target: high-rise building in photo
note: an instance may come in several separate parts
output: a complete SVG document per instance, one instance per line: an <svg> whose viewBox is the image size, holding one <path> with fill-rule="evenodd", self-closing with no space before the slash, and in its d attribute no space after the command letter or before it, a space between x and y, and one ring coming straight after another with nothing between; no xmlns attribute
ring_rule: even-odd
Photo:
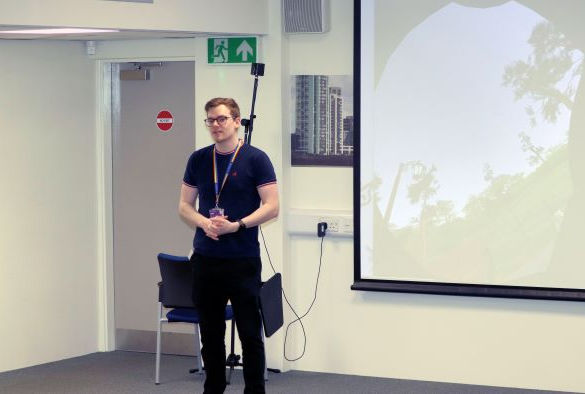
<svg viewBox="0 0 585 394"><path fill-rule="evenodd" d="M326 154L327 148L327 138L329 122L328 112L329 90L329 83L328 76L320 75L298 75L295 79L295 89L296 93L295 104L295 134L298 134L293 139L296 145L297 151L312 154Z"/></svg>
<svg viewBox="0 0 585 394"><path fill-rule="evenodd" d="M329 87L329 127L327 131L327 145L325 154L330 155L337 155L341 154L341 150L343 139L343 100L341 88L337 87Z"/></svg>
<svg viewBox="0 0 585 394"><path fill-rule="evenodd" d="M341 154L353 154L353 144L354 116L348 116L343 119L343 135L341 149Z"/></svg>

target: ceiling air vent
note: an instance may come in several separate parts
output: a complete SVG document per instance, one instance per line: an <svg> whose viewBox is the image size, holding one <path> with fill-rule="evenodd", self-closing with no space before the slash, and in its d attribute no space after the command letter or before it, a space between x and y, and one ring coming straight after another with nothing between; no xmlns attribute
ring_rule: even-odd
<svg viewBox="0 0 585 394"><path fill-rule="evenodd" d="M323 33L329 31L329 0L283 0L283 24L285 33Z"/></svg>

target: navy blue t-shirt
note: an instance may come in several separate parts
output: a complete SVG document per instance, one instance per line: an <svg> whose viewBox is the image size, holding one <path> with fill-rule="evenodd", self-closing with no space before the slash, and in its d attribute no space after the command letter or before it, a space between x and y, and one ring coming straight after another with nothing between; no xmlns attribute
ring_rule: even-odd
<svg viewBox="0 0 585 394"><path fill-rule="evenodd" d="M272 165L268 157L263 151L244 143L238 154L219 198L219 207L225 209L224 213L230 221L236 221L249 215L260 206L261 201L257 188L276 182L276 176ZM260 257L258 238L258 226L232 233L221 235L218 241L208 238L200 227L196 229L193 245L195 253L207 256L225 258L250 257ZM183 180L184 184L198 189L199 206L197 211L205 217L209 217L209 210L215 206L215 190L213 178L213 144L193 152L189 158ZM216 156L220 186L233 152L225 154L218 152Z"/></svg>

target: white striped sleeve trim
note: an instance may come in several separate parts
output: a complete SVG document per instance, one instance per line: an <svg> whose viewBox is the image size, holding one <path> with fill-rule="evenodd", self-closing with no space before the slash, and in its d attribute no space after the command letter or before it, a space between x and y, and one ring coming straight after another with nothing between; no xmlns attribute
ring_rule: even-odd
<svg viewBox="0 0 585 394"><path fill-rule="evenodd" d="M261 188L268 185L275 184L278 182L276 181L270 181L272 182L265 183L257 186L257 189Z"/></svg>

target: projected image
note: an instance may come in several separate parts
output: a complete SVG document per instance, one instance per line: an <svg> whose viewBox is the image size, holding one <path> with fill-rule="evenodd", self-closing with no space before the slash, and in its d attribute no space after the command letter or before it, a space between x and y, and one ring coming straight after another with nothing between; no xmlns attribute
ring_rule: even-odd
<svg viewBox="0 0 585 394"><path fill-rule="evenodd" d="M353 81L350 75L294 75L292 79L292 115L291 154L292 166L353 166Z"/></svg>
<svg viewBox="0 0 585 394"><path fill-rule="evenodd" d="M362 12L362 26L361 129L361 225L362 231L361 268L363 278L529 286L585 288L584 248L579 236L585 212L582 194L584 169L581 124L585 121L580 88L584 53L576 43L585 35L580 21L567 8L565 17L548 21L546 9L533 9L529 1L492 1L495 5L483 8L467 7L468 2L437 1L433 9L410 5L410 19L398 11L407 1L365 1L373 7ZM391 23L400 14L403 20Z"/></svg>

